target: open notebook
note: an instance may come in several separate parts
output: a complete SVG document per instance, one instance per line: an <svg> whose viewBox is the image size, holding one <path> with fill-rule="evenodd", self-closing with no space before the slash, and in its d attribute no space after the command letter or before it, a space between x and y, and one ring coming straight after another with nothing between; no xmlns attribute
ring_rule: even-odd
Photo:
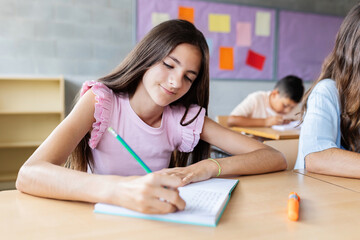
<svg viewBox="0 0 360 240"><path fill-rule="evenodd" d="M273 125L272 128L279 131L294 130L300 130L301 126L299 126L300 122L300 121L295 120L297 121L291 121L290 123L281 125Z"/></svg>
<svg viewBox="0 0 360 240"><path fill-rule="evenodd" d="M189 224L215 227L220 219L223 212L230 198L232 190L234 189L239 180L214 178L209 180L190 184L186 186L179 188L180 196L185 200L186 204L185 210L162 215L144 214L117 206L101 203L95 204L94 212L131 217L147 219L153 220L173 222L185 224Z"/></svg>

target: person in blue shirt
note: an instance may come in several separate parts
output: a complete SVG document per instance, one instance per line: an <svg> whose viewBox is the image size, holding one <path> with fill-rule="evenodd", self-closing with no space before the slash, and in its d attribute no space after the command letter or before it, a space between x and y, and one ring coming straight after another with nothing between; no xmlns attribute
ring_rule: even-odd
<svg viewBox="0 0 360 240"><path fill-rule="evenodd" d="M356 4L350 11L345 18L337 34L336 38L335 47L323 63L322 71L318 79L304 96L304 104L302 109L303 123L301 129L299 143L299 151L297 161L295 165L295 169L305 168L310 172L343 177L360 178L360 103L359 99L360 95L360 4Z"/></svg>

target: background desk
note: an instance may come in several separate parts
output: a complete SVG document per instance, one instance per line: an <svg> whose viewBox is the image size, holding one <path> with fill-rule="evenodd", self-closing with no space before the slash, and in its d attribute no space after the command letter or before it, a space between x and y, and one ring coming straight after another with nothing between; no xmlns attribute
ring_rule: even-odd
<svg viewBox="0 0 360 240"><path fill-rule="evenodd" d="M268 139L278 140L281 139L297 139L299 138L300 130L293 130L279 131L274 129L270 127L232 127L229 129L242 133L250 134L254 136L263 138ZM229 116L225 115L218 115L215 120L221 125L227 128L229 128L227 123Z"/></svg>
<svg viewBox="0 0 360 240"><path fill-rule="evenodd" d="M255 136L264 138L277 140L282 139L298 139L299 137L300 131L298 130L289 130L281 131L275 130L270 127L231 127L232 130L243 133L250 134Z"/></svg>
<svg viewBox="0 0 360 240"><path fill-rule="evenodd" d="M171 239L202 239L206 240L213 239L303 239L307 238L328 239L340 238L345 239L356 238L359 228L360 194L307 176L290 171L276 173L241 177L239 182L219 223L216 228L195 226L107 215L93 213L93 204L46 199L26 195L14 190L0 192L0 230L2 239L144 239L148 240ZM286 207L288 195L291 191L297 191L301 198L301 205L300 218L298 222L293 222L287 219Z"/></svg>
<svg viewBox="0 0 360 240"><path fill-rule="evenodd" d="M297 170L293 170L296 172L307 176L313 178L332 184L345 188L352 191L359 192L360 194L360 181L359 179L355 179L349 178L339 177L324 175L312 173L309 172L304 169L299 169Z"/></svg>

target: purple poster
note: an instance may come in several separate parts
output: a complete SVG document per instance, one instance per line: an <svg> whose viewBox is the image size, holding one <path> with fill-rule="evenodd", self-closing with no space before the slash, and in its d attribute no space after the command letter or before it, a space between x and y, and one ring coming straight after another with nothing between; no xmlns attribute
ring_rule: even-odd
<svg viewBox="0 0 360 240"><path fill-rule="evenodd" d="M143 38L146 33L153 27L159 23L166 20L179 18L191 21L204 35L208 42L210 53L210 78L215 79L250 79L273 80L273 72L274 60L273 56L274 50L275 14L275 10L266 8L248 7L236 5L210 2L178 0L138 0L137 5L137 41Z"/></svg>
<svg viewBox="0 0 360 240"><path fill-rule="evenodd" d="M312 14L292 12L288 11L281 11L279 14L279 32L278 55L278 78L280 78L290 74L296 75L308 81L314 81L319 75L321 70L321 66L324 60L333 48L335 40L336 34L340 26L343 19L339 17L328 16Z"/></svg>

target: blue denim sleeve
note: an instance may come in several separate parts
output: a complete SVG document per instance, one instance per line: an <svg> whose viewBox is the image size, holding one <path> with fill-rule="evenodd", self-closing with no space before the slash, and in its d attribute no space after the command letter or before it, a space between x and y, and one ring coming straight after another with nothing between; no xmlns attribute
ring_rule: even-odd
<svg viewBox="0 0 360 240"><path fill-rule="evenodd" d="M340 148L340 138L341 134L340 129L340 113L338 93L334 80L326 79L319 82L310 95L307 102L307 109L303 123L301 127L299 142L299 148L297 161L294 168L298 169L305 168L305 163L304 159L309 153L322 151L331 148Z"/></svg>

